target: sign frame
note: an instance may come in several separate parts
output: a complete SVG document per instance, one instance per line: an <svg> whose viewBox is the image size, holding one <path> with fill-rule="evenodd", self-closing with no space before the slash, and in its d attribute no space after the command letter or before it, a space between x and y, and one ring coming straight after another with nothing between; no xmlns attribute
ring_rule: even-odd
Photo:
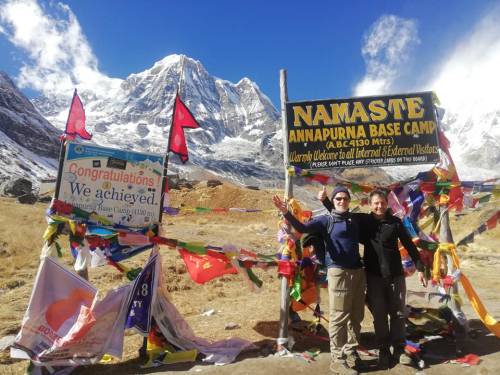
<svg viewBox="0 0 500 375"><path fill-rule="evenodd" d="M285 102L286 128L286 139L289 151L287 157L289 165L308 170L317 170L347 168L362 168L430 164L435 164L440 160L437 116L434 103L435 94L431 90L423 92L320 100Z"/></svg>
<svg viewBox="0 0 500 375"><path fill-rule="evenodd" d="M67 142L63 147L58 173L55 199L64 201L84 210L93 212L108 219L113 223L137 228L160 223L161 219L164 194L162 190L165 155L117 149L87 143Z"/></svg>

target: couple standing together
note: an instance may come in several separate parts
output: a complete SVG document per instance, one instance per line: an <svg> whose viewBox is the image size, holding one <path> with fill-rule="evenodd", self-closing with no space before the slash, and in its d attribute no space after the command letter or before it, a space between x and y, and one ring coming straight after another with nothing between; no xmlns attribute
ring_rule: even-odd
<svg viewBox="0 0 500 375"><path fill-rule="evenodd" d="M379 352L378 364L380 368L388 369L391 361L390 345L392 345L394 359L402 364L411 364L411 358L404 352L405 340L405 308L406 286L398 244L399 239L415 263L421 283L425 286L426 282L418 251L403 227L401 220L391 214L388 210L387 192L376 188L369 196L371 214L349 213L350 193L344 186L335 186L332 196L333 203L326 197L326 190L322 190L317 196L331 213L316 217L304 224L299 221L288 211L286 203L277 196L273 196L273 203L298 232L321 235L325 243L325 265L328 270L328 284L330 319L329 328L331 354L332 358L330 368L334 374L356 375L363 365L356 351L358 344L364 312L365 299L374 319L375 336ZM364 253L362 262L359 251L359 243L364 244Z"/></svg>

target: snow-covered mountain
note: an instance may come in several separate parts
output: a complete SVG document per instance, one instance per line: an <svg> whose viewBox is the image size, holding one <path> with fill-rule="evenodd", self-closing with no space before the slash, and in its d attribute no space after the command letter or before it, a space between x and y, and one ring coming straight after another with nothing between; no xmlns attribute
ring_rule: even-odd
<svg viewBox="0 0 500 375"><path fill-rule="evenodd" d="M270 101L250 79L244 78L236 84L210 75L201 63L185 56L171 55L157 62L149 69L122 79L105 78L97 87L78 87L87 115L87 128L94 134L93 142L106 146L159 153L166 152L174 98L180 83L181 96L201 125L200 129L186 131L190 155L190 162L182 166L176 157L171 158L169 170L191 172L209 171L244 184L262 184L283 179L282 142L279 114ZM0 74L0 175L16 174L41 178L47 175L55 175L58 146L57 136L64 128L72 92L63 96L41 97L34 100L35 107L18 91L8 77ZM481 114L446 113L442 123L452 144L452 152L462 178L477 179L498 176L500 168L500 110ZM413 175L425 166L391 168L387 171L397 178ZM38 112L58 128L51 126Z"/></svg>
<svg viewBox="0 0 500 375"><path fill-rule="evenodd" d="M495 111L477 111L473 113L466 110L450 110L444 109L444 115L440 122L441 126L450 142L450 151L457 169L460 179L465 180L481 180L500 177L500 109ZM423 171L425 167L417 165L400 167L387 167L383 169L395 179L404 179Z"/></svg>
<svg viewBox="0 0 500 375"><path fill-rule="evenodd" d="M279 114L270 101L250 79L244 77L237 84L211 76L199 61L180 55L170 55L154 64L151 68L136 74L132 74L124 80L112 79L105 83L107 89L97 91L91 88L79 87L79 94L84 104L87 116L87 129L93 133L93 141L98 144L127 149L165 153L167 145L174 99L180 82L181 97L201 125L200 129L188 130L186 135L190 156L190 165L186 167L173 163L172 167L187 171L194 166L205 168L225 177L248 184L283 177L281 136ZM70 97L42 97L34 100L34 104L49 121L60 129L64 129Z"/></svg>
<svg viewBox="0 0 500 375"><path fill-rule="evenodd" d="M480 178L485 178L500 177L500 104L498 110L481 112L476 114L470 113L454 113L450 111L445 114L442 123L451 144L450 153L455 157L458 171L461 178L469 178L473 179Z"/></svg>
<svg viewBox="0 0 500 375"><path fill-rule="evenodd" d="M33 180L38 180L55 176L59 146L58 136L60 132L41 116L33 105L17 88L9 77L4 73L0 72L0 181L12 176L26 177Z"/></svg>
<svg viewBox="0 0 500 375"><path fill-rule="evenodd" d="M205 168L224 176L247 184L283 178L282 165L282 142L278 112L267 97L259 90L258 86L245 77L236 84L211 76L199 61L180 55L170 55L154 64L151 68L136 74L132 74L124 80L110 78L98 87L80 87L79 91L88 114L87 127L94 132L94 141L103 145L162 153L166 150L174 97L181 81L181 97L201 124L201 129L188 131L187 137L191 161L187 167L173 166L187 171L194 166ZM484 178L498 174L500 159L500 110L496 112L475 114L448 111L442 122L452 143L452 151L461 176L465 178ZM61 129L66 121L70 98L39 98L33 102L46 118ZM422 171L425 166L389 168L388 172L397 177L407 177L415 171Z"/></svg>

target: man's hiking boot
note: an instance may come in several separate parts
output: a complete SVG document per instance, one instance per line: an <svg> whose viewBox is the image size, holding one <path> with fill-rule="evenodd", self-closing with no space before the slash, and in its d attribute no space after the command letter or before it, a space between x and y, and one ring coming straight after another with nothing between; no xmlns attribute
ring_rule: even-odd
<svg viewBox="0 0 500 375"><path fill-rule="evenodd" d="M358 375L358 371L354 369L349 367L346 361L340 361L338 362L331 362L330 367L331 374L332 373L338 375Z"/></svg>
<svg viewBox="0 0 500 375"><path fill-rule="evenodd" d="M364 363L361 359L357 351L352 352L346 355L346 363L350 368L355 369L358 371L363 371L366 367Z"/></svg>
<svg viewBox="0 0 500 375"><path fill-rule="evenodd" d="M399 364L408 366L412 365L413 361L411 357L406 353L403 351L397 351L395 354L395 358Z"/></svg>
<svg viewBox="0 0 500 375"><path fill-rule="evenodd" d="M378 364L378 368L382 370L385 370L389 368L390 367L391 355L390 351L387 349L382 349L379 351Z"/></svg>

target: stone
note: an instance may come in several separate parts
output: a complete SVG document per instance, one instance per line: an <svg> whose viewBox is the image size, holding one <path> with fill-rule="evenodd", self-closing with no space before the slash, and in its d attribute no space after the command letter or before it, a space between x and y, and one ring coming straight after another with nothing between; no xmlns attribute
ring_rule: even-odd
<svg viewBox="0 0 500 375"><path fill-rule="evenodd" d="M25 178L14 178L9 180L2 184L2 187L0 193L7 196L12 197L19 197L24 195L31 194L33 186L31 181Z"/></svg>
<svg viewBox="0 0 500 375"><path fill-rule="evenodd" d="M9 336L5 336L0 339L0 351L3 351L7 349L14 344L16 335L7 335Z"/></svg>
<svg viewBox="0 0 500 375"><path fill-rule="evenodd" d="M33 194L29 193L31 194L27 194L23 195L17 197L17 201L20 203L25 204L34 204L38 201L38 197Z"/></svg>
<svg viewBox="0 0 500 375"><path fill-rule="evenodd" d="M215 179L211 179L207 181L206 184L207 187L214 187L224 184L219 180Z"/></svg>

